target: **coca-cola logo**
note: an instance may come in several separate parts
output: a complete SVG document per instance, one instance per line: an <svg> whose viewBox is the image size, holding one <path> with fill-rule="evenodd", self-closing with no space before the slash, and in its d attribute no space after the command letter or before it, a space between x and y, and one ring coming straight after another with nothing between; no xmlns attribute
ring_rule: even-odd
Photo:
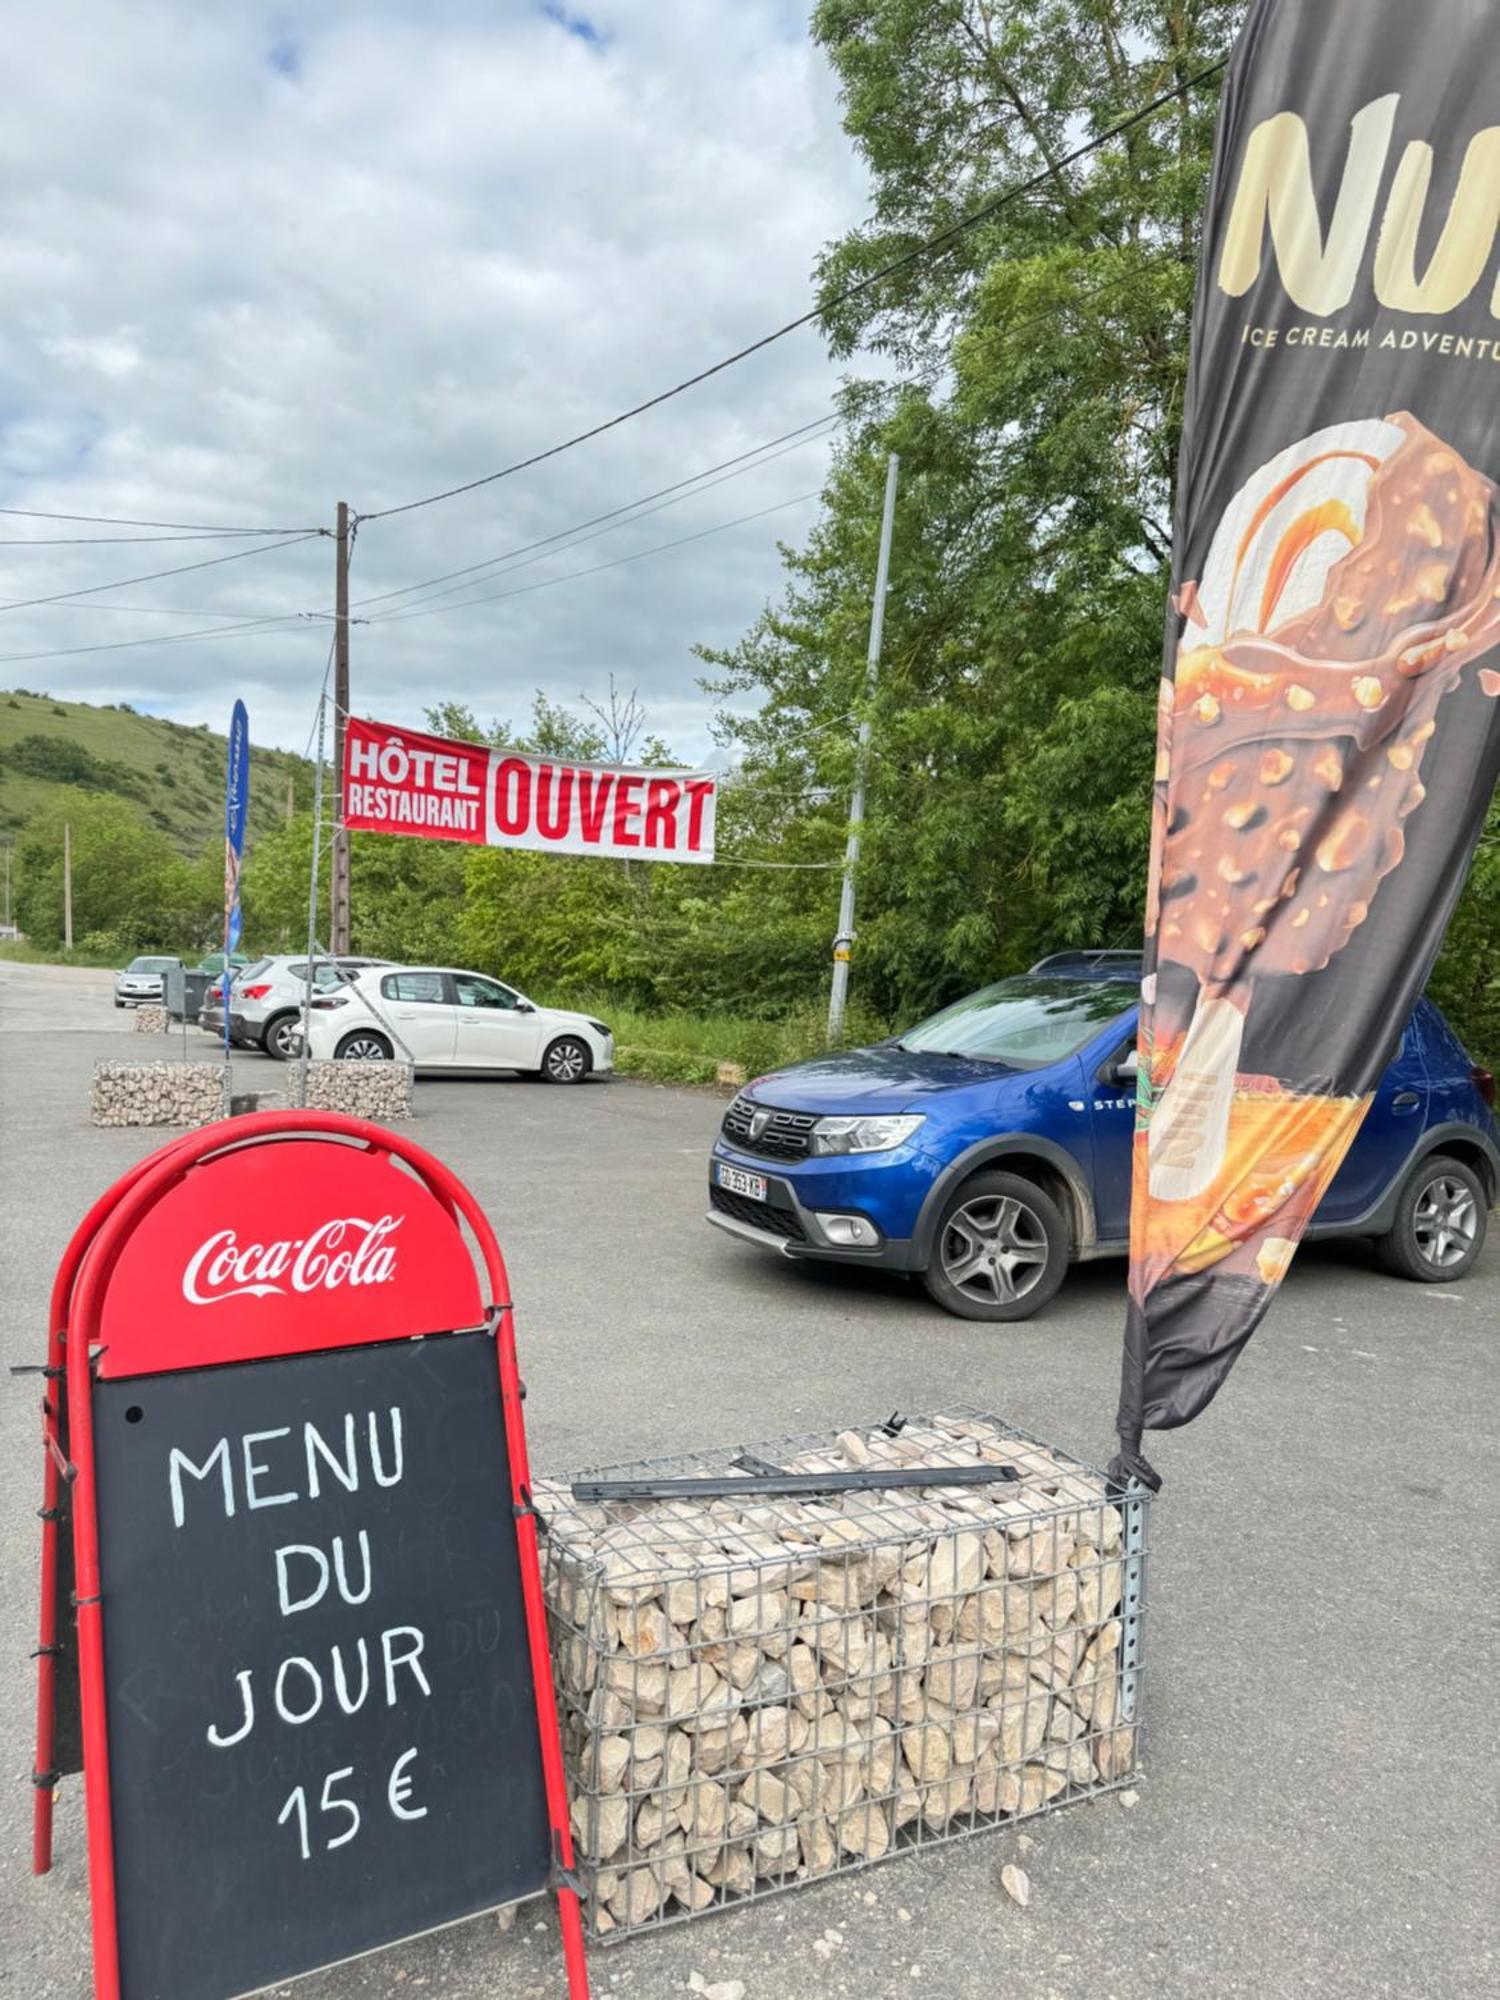
<svg viewBox="0 0 1500 2000"><path fill-rule="evenodd" d="M389 1241L403 1219L386 1214L374 1222L357 1216L329 1219L303 1238L241 1244L235 1228L222 1229L204 1240L188 1261L182 1276L182 1294L190 1305L211 1305L242 1296L263 1297L388 1283L396 1274L396 1246Z"/></svg>

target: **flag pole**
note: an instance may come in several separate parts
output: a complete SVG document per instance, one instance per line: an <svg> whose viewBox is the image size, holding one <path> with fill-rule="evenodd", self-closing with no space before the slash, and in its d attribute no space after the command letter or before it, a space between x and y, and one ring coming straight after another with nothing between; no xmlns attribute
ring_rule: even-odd
<svg viewBox="0 0 1500 2000"><path fill-rule="evenodd" d="M301 1034L299 1104L306 1108L309 1072L310 1009L314 971L313 958L317 942L318 883L321 845L321 823L327 695L320 692L317 722L317 755L314 786L312 851L310 873L307 952L301 1018Z"/></svg>
<svg viewBox="0 0 1500 2000"><path fill-rule="evenodd" d="M860 852L871 729L871 705L876 685L881 652L899 462L898 454L889 454L868 646L863 711L859 725L854 789L851 800L838 922L833 951L833 968L827 1029L827 1044L833 1048L842 1041L852 948L854 943L855 881Z"/></svg>

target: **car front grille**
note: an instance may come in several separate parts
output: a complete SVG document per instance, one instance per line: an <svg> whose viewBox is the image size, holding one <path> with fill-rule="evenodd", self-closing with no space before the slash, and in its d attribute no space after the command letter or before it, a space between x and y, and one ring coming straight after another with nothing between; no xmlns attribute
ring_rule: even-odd
<svg viewBox="0 0 1500 2000"><path fill-rule="evenodd" d="M770 1158L799 1159L807 1157L811 1149L811 1135L817 1115L770 1109L767 1121L758 1135L752 1136L752 1121L766 1115L768 1109L738 1097L729 1107L722 1124L723 1136L739 1149Z"/></svg>
<svg viewBox="0 0 1500 2000"><path fill-rule="evenodd" d="M716 1185L710 1185L710 1205L720 1213L756 1229L795 1241L806 1241L806 1234L800 1219L794 1210L774 1207L768 1203L731 1193Z"/></svg>

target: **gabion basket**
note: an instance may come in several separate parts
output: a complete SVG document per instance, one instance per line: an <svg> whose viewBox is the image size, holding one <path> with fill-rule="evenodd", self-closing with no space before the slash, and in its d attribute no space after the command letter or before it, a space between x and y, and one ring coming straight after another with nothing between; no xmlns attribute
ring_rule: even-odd
<svg viewBox="0 0 1500 2000"><path fill-rule="evenodd" d="M932 1483L793 1498L747 1490L743 1497L574 1501L570 1483L537 1481L534 1497L545 1528L545 1581L577 1854L589 1929L597 1941L652 1928L1095 1796L1128 1780L1138 1760L1146 1496L1112 1500L1103 1474L994 1417L962 1411L590 1472L578 1480L723 1478L758 1471L818 1474L931 1467ZM943 1484L944 1469L996 1467L994 1482Z"/></svg>

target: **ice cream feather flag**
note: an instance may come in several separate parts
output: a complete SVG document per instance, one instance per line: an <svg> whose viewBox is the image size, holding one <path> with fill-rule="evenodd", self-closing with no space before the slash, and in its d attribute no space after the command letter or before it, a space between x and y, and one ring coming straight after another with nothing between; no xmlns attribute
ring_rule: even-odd
<svg viewBox="0 0 1500 2000"><path fill-rule="evenodd" d="M1226 77L1197 286L1174 530L1173 589L1160 698L1135 1139L1129 1303L1119 1423L1122 1467L1145 1475L1141 1431L1187 1423L1211 1400L1258 1323L1352 1140L1431 967L1480 831L1500 763L1500 56L1493 0L1253 0Z"/></svg>

